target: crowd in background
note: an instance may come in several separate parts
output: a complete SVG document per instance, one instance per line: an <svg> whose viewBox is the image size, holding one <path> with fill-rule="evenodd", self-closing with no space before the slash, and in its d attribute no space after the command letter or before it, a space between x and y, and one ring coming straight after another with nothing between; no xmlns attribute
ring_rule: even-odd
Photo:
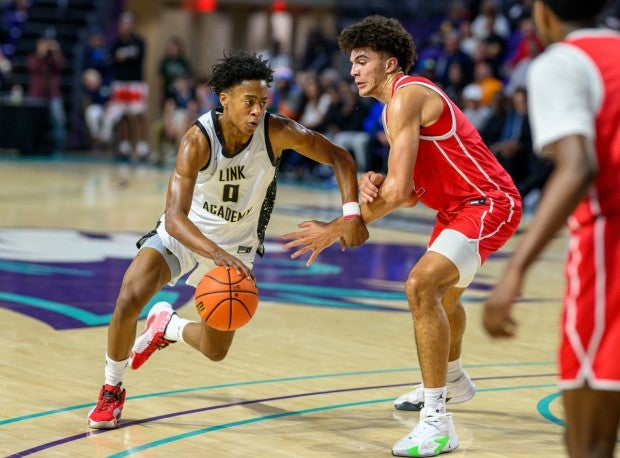
<svg viewBox="0 0 620 458"><path fill-rule="evenodd" d="M438 84L480 131L483 138L515 181L523 197L534 199L550 172L551 166L533 154L527 111L526 75L529 64L544 49L531 18L532 0L513 1L487 0L475 1L453 0L430 32L421 37L412 31L418 50L418 60L412 72ZM109 151L121 157L160 163L173 163L180 138L197 117L217 106L218 100L205 84L205 77L194 73L181 39L173 35L169 36L158 66L159 86L149 89L142 72L146 44L135 29L134 16L126 12L119 17L118 33L111 42L104 29L90 29L81 58L84 122L92 149ZM282 52L281 42L275 41L266 49L259 51L275 69L269 111L285 115L323 134L352 153L361 171L372 169L385 172L388 147L381 121L381 103L360 98L350 77L337 63L343 60L334 39L318 27L309 33L303 55L295 56ZM29 60L31 94L48 98L57 107L52 117L56 150L63 148L65 124L55 78L62 72L62 52L52 38L42 37ZM0 52L0 77L10 70L11 37L26 19L25 0L0 3L4 13ZM314 165L293 151L286 153L280 176L311 180L330 179L331 168ZM147 125L145 116L147 99L155 97L158 112L155 120ZM618 27L613 11L605 19L610 27Z"/></svg>

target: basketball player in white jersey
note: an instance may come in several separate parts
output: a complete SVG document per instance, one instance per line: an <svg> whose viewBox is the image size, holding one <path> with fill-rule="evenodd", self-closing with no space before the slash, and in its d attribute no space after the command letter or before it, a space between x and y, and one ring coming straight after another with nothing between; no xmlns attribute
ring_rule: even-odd
<svg viewBox="0 0 620 458"><path fill-rule="evenodd" d="M368 237L368 232L360 217L356 165L350 153L328 141L325 137L287 118L267 113L268 91L273 72L265 59L244 53L226 55L215 67L208 83L219 98L222 108L203 114L182 138L175 169L171 175L167 192L165 211L154 230L138 242L140 249L125 274L109 327L104 381L97 404L88 414L88 424L94 428L113 428L118 425L125 397L122 383L128 366L137 369L158 349L178 341L188 344L213 361L219 361L225 357L234 337L234 331L218 331L201 322L191 322L178 316L169 304L160 302L149 311L145 331L136 340L136 327L139 315L150 299L166 284L174 285L178 279L196 267L186 282L195 287L204 273L216 265L225 266L254 279L252 268L255 255L263 253L263 239L275 199L277 170L284 150L294 150L311 159L333 167L341 192L345 222L341 243L343 248L360 246Z"/></svg>
<svg viewBox="0 0 620 458"><path fill-rule="evenodd" d="M539 153L550 157L555 163L554 171L546 185L536 212L486 303L483 320L486 330L494 337L508 337L514 335L515 323L510 314L510 310L522 287L526 271L553 236L567 221L569 233L568 255L565 270L566 284L559 359L560 387L566 414L566 444L570 457L612 457L617 442L620 417L620 219L620 37L618 32L596 27L598 17L608 2L604 0L536 0L533 12L538 31L548 48L532 63L528 78L530 117L535 148Z"/></svg>

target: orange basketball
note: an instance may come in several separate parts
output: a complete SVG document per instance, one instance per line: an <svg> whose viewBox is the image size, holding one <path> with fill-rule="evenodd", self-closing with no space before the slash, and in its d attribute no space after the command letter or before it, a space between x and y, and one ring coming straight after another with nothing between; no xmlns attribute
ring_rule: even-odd
<svg viewBox="0 0 620 458"><path fill-rule="evenodd" d="M212 328L223 331L229 331L237 329L243 326L253 317L258 305L258 290L254 282L245 276L237 274L234 269L218 266L206 273L199 283L195 292L195 304L200 317Z"/></svg>

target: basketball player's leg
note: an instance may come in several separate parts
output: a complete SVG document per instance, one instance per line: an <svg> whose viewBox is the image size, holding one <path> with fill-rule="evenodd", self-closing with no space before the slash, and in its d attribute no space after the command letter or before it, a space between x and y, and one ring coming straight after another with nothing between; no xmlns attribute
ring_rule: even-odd
<svg viewBox="0 0 620 458"><path fill-rule="evenodd" d="M450 327L450 344L448 361L454 361L460 358L462 349L462 341L466 325L466 314L462 303L460 299L466 288L451 287L442 297L442 304L447 315Z"/></svg>
<svg viewBox="0 0 620 458"><path fill-rule="evenodd" d="M424 406L420 411L419 421L412 431L393 446L392 453L397 456L411 456L414 449L416 456L432 456L456 449L459 444L451 414L446 413L446 406L448 358L450 350L450 324L442 303L442 296L459 281L460 275L459 270L455 264L443 254L428 250L411 270L405 285L405 289L413 319L416 346L422 375Z"/></svg>
<svg viewBox="0 0 620 458"><path fill-rule="evenodd" d="M459 280L459 272L456 266L443 255L433 251L427 251L412 269L406 282L405 289L414 323L415 338L424 386L428 388L444 387L446 383L447 362L450 349L450 325L447 314L439 299Z"/></svg>
<svg viewBox="0 0 620 458"><path fill-rule="evenodd" d="M117 299L116 306L108 330L108 356L115 361L119 361L127 359L136 336L136 328L139 315L148 302L170 279L170 269L162 256L156 249L145 247L140 250L125 273Z"/></svg>
<svg viewBox="0 0 620 458"><path fill-rule="evenodd" d="M475 396L475 386L467 373L463 370L460 359L462 342L466 321L465 312L460 299L467 286L480 266L480 257L477 251L477 244L455 230L439 230L428 251L412 271L418 289L427 290L427 294L434 298L441 297L441 301L434 299L438 311L444 314L448 324L448 336L445 340L448 350L445 363L447 370L442 380L447 383L447 399L453 403L463 403ZM425 404L425 380L422 384L417 386L411 391L397 398L393 404L397 410L420 410ZM429 258L431 264L429 270L434 273L426 279L427 286L421 286L419 270ZM424 334L427 328L420 325L420 334Z"/></svg>
<svg viewBox="0 0 620 458"><path fill-rule="evenodd" d="M223 331L212 328L205 323L190 322L183 328L182 335L185 342L200 352L209 359L213 361L220 361L225 358L232 343L236 331Z"/></svg>
<svg viewBox="0 0 620 458"><path fill-rule="evenodd" d="M614 448L616 444L620 422L620 391L595 390L587 387L562 391L563 404L565 409L567 426L565 434L565 440L569 456L573 458L591 457L610 458L614 456Z"/></svg>
<svg viewBox="0 0 620 458"><path fill-rule="evenodd" d="M126 392L122 386L128 366L130 350L134 343L138 318L143 308L154 295L170 278L170 269L165 259L157 249L142 247L125 273L110 324L108 328L108 344L105 368L105 381L100 391L97 403L88 413L87 420L91 428L108 429L117 427L120 420L124 403Z"/></svg>

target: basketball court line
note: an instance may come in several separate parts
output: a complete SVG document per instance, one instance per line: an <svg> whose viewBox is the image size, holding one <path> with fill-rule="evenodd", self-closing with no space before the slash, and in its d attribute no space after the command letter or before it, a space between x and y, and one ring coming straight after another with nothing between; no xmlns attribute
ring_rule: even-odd
<svg viewBox="0 0 620 458"><path fill-rule="evenodd" d="M305 409L255 417L216 425L160 439L110 456L115 458L129 455L140 451L203 434L229 428L291 416L378 403L394 401L394 397L375 399L354 402L322 406ZM118 429L145 424L171 418L233 407L305 397L377 389L393 388L403 386L411 386L410 382L395 384L367 386L309 392L247 400L204 407L189 410L173 412L138 420L134 420L120 423ZM114 431L101 429L78 434L62 438L14 453L6 458L13 458L30 455L78 440L93 436ZM549 388L556 385L547 383L534 385L521 385L502 387L481 388L476 391L481 393L488 392ZM558 375L554 373L545 373L543 374L535 374L473 378L474 381L510 380L524 378L552 377ZM126 400L165 395L160 393L151 395L143 395L125 398ZM176 394L189 390L173 390L165 394ZM545 405L547 409L553 399L548 396L549 400ZM557 423L539 411L544 418ZM79 408L89 407L93 404L79 406ZM309 376L304 378L315 378ZM65 410L74 410L69 408Z"/></svg>
<svg viewBox="0 0 620 458"><path fill-rule="evenodd" d="M199 391L264 384L278 383L294 381L331 378L366 375L373 375L389 373L414 372L419 372L420 368L398 368L394 369L382 369L366 371L358 371L338 373L306 375L300 376L229 383L197 387L174 390L163 391L140 395L128 396L125 400L133 400ZM0 420L0 426L8 424L61 413L88 407L92 407L96 403L86 403L16 417ZM464 369L479 369L500 367L537 366L556 365L555 361L541 361L539 362L512 362L489 364L481 364L463 365ZM400 386L413 385L420 382L413 382L392 386ZM487 378L477 378L483 380Z"/></svg>

